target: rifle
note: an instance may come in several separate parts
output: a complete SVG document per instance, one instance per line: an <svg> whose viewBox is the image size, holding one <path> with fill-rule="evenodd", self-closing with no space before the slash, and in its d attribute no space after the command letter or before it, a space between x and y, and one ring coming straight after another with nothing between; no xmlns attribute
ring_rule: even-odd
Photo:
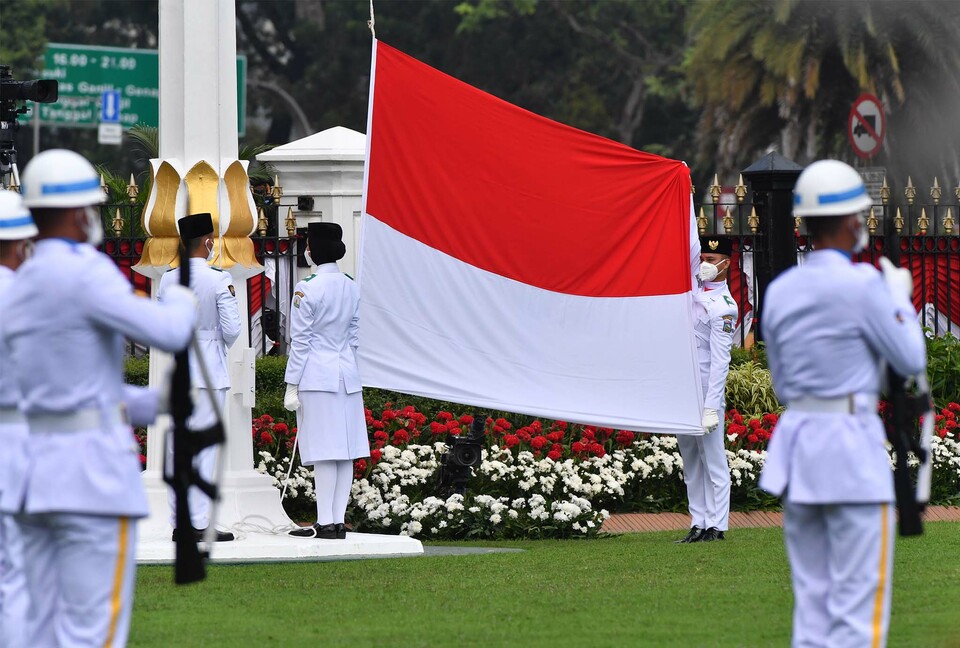
<svg viewBox="0 0 960 648"><path fill-rule="evenodd" d="M885 422L887 437L894 449L896 458L894 477L896 499L899 516L899 534L906 537L923 534L922 513L929 500L932 471L932 454L931 449L934 420L933 404L929 392L926 375L922 374L907 379L888 367L888 399L890 406L890 415ZM908 452L913 452L920 462L916 488L914 491L908 466ZM921 418L921 432L919 437L915 434L917 418Z"/></svg>
<svg viewBox="0 0 960 648"><path fill-rule="evenodd" d="M171 413L173 420L173 463L172 472L164 468L164 479L175 492L175 519L178 532L176 540L175 579L176 584L186 584L202 580L206 577L205 562L216 536L215 524L219 495L220 476L213 482L206 481L199 473L193 461L202 450L213 445L226 443L222 414L212 394L209 394L217 421L206 430L192 431L187 428L187 421L193 411L189 362L189 348L195 353L203 377L210 385L207 371L194 336L188 348L174 355L175 368L172 376L171 397ZM188 497L190 486L195 486L212 499L210 518L204 539L205 548L202 552L193 534ZM190 288L190 262L181 243L180 252L180 285ZM218 456L217 475L222 467Z"/></svg>

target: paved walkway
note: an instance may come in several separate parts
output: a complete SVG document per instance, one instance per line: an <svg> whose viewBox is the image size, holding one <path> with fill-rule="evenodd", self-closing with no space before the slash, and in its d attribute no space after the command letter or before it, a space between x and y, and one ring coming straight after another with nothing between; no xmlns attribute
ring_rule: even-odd
<svg viewBox="0 0 960 648"><path fill-rule="evenodd" d="M689 516L681 513L628 513L626 514L614 514L604 522L601 531L614 534L623 533L674 530L686 530L689 525ZM757 511L755 512L731 512L729 522L731 528L770 527L782 526L782 512ZM960 507L933 506L928 508L924 516L924 521L960 521Z"/></svg>

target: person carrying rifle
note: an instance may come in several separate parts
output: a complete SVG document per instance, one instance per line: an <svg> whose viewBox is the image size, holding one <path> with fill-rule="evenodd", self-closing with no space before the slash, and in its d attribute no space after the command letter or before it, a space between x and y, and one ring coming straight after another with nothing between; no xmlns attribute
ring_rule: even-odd
<svg viewBox="0 0 960 648"><path fill-rule="evenodd" d="M883 424L877 412L884 362L903 376L925 372L925 342L911 299L913 284L911 275L882 258L882 274L869 264L851 263L851 257L866 248L868 237L863 211L873 204L858 173L846 163L826 159L812 164L799 175L794 191L794 215L804 218L814 248L802 265L784 272L769 285L763 306L762 329L775 390L786 409L773 434L759 487L783 499L785 541L791 568L794 595L793 646L885 646L889 622L894 543L894 486Z"/></svg>
<svg viewBox="0 0 960 648"><path fill-rule="evenodd" d="M149 508L140 473L139 453L124 406L123 367L125 337L172 353L185 348L191 338L195 319L195 298L187 288L169 291L163 304L138 296L110 258L95 249L103 237L98 205L104 199L99 176L89 161L74 152L57 149L41 152L30 161L21 177L24 202L31 210L39 232L34 255L19 268L16 279L0 300L0 343L12 364L21 396L20 410L26 416L29 438L16 450L23 459L0 474L0 511L14 515L23 541L24 568L31 607L25 629L28 646L125 646L133 598L138 518L148 516Z"/></svg>

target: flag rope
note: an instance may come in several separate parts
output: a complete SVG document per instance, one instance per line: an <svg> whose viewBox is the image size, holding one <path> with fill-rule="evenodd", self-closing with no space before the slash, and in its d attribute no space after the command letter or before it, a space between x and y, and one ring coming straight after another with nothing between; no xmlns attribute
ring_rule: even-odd
<svg viewBox="0 0 960 648"><path fill-rule="evenodd" d="M372 37L376 40L375 25L374 8L373 4L373 0L370 0L369 4L370 10L370 19L367 24L371 32Z"/></svg>

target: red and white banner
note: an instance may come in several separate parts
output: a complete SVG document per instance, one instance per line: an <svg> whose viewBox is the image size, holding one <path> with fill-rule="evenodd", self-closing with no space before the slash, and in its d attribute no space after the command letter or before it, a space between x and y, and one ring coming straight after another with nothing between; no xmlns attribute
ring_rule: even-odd
<svg viewBox="0 0 960 648"><path fill-rule="evenodd" d="M682 163L652 155L535 115L452 78L380 42L375 42L371 79L360 270L360 359L363 384L482 407L625 429L666 433L700 433L701 398L692 323L689 169Z"/></svg>

